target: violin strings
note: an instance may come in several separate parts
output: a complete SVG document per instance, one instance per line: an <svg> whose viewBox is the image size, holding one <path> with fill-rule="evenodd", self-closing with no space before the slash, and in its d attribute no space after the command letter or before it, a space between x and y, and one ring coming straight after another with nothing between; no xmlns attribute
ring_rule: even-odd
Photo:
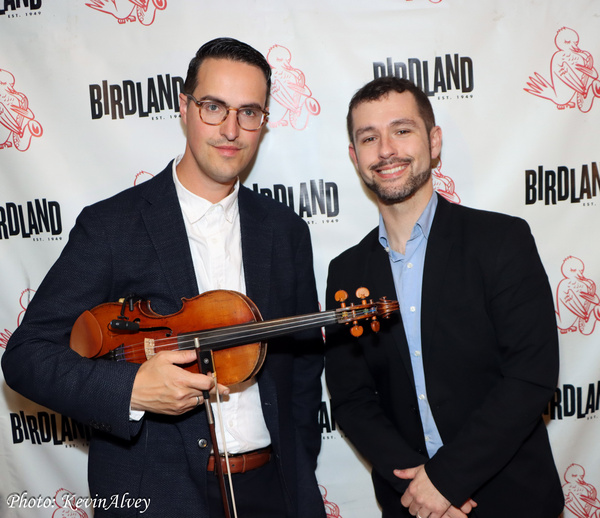
<svg viewBox="0 0 600 518"><path fill-rule="evenodd" d="M347 320L351 321L354 317L363 318L375 312L375 308L356 306L346 308L300 316L283 318L270 321L259 321L187 333L183 333L174 339L170 337L155 339L153 349L155 353L165 349L171 350L175 344L179 350L189 350L194 349L194 338L198 337L201 341L208 342L206 346L213 350L230 346L256 342L262 339L290 333L308 328L313 328L336 322L338 313L348 313ZM118 361L126 359L127 353L131 350L144 349L144 341L139 343L126 345L114 350L114 359ZM190 338L182 338L188 334Z"/></svg>

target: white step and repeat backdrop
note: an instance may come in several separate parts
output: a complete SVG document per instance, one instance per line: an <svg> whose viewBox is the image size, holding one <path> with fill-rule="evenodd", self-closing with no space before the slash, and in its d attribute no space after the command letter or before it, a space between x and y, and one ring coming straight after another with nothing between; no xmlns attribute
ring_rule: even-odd
<svg viewBox="0 0 600 518"><path fill-rule="evenodd" d="M555 295L562 365L558 390L547 410L547 422L567 502L564 518L599 517L600 438L600 306L595 284L600 281L599 213L600 209L600 84L596 60L600 59L599 0L491 0L477 2L462 0L303 0L230 0L226 3L203 0L0 0L0 355L42 279L58 255L81 208L154 175L182 150L185 142L176 100L190 59L201 44L214 37L233 36L261 49L273 68L272 114L257 159L244 184L291 206L311 225L320 300L324 298L327 263L377 224L377 208L367 196L348 157L345 119L348 101L356 89L376 76L392 74L413 79L429 94L445 137L441 164L434 172L437 191L457 203L525 217L532 228ZM88 496L85 461L90 431L69 419L21 398L3 383L0 392L0 516L47 518L69 515L56 505L65 494ZM380 516L371 487L368 465L357 457L332 418L325 388L321 416L323 445L317 472L330 518L370 518ZM92 510L82 503L76 515L92 517Z"/></svg>

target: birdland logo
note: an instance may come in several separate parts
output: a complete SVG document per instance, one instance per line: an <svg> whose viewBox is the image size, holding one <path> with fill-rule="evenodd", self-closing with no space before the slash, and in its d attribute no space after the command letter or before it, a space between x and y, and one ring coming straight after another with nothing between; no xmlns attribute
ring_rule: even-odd
<svg viewBox="0 0 600 518"><path fill-rule="evenodd" d="M330 400L326 401L322 401L320 406L319 413L319 423L321 428L322 438L327 439L332 438L332 434L336 434L333 436L338 436L338 434L334 432L340 432L337 428L336 422L332 413L331 408L331 401Z"/></svg>
<svg viewBox="0 0 600 518"><path fill-rule="evenodd" d="M88 0L85 5L97 11L111 16L117 20L118 24L122 25L128 23L139 21L142 25L147 26L151 25L155 19L157 11L165 10L167 6L167 0Z"/></svg>
<svg viewBox="0 0 600 518"><path fill-rule="evenodd" d="M22 411L9 413L13 445L28 442L34 445L51 444L56 446L67 445L72 447L79 446L88 446L91 435L90 428L68 417L48 411L42 411L27 414Z"/></svg>
<svg viewBox="0 0 600 518"><path fill-rule="evenodd" d="M598 165L595 161L590 164L583 164L579 169L579 174L576 168L570 168L566 166L559 166L553 169L546 169L542 164L535 169L529 169L525 171L525 205L532 205L542 201L546 205L555 205L562 201L573 204L577 203L586 206L595 205L595 199L600 189L600 178Z"/></svg>
<svg viewBox="0 0 600 518"><path fill-rule="evenodd" d="M42 0L0 0L0 15L7 15L8 18L16 17L20 17L22 14L26 16L37 15L42 6Z"/></svg>
<svg viewBox="0 0 600 518"><path fill-rule="evenodd" d="M33 112L29 107L29 101L26 95L20 92L15 89L15 76L7 70L0 69L0 150L12 148L22 152L27 151L29 148L33 137L41 137L43 133L42 125L37 121Z"/></svg>
<svg viewBox="0 0 600 518"><path fill-rule="evenodd" d="M167 74L150 77L145 81L124 80L120 83L109 84L108 80L104 80L99 83L89 85L89 91L91 115L92 120L97 120L109 115L112 119L123 119L130 116L136 116L142 118L150 117L154 120L162 120L171 118L179 118L179 94L183 88L184 81L182 77ZM168 115L162 115L166 111L172 112Z"/></svg>
<svg viewBox="0 0 600 518"><path fill-rule="evenodd" d="M550 65L549 76L544 77L541 73L535 72L533 76L529 77L525 91L533 95L551 102L560 110L577 108L584 113L591 111L594 99L600 96L600 81L598 72L594 66L594 59L591 53L579 47L579 34L571 28L563 27L557 31L554 39L555 51L550 59Z"/></svg>
<svg viewBox="0 0 600 518"><path fill-rule="evenodd" d="M30 238L34 241L51 241L62 240L62 221L60 204L56 201L48 201L44 198L27 201L24 205L8 202L0 206L0 240L12 238L19 236L26 239Z"/></svg>
<svg viewBox="0 0 600 518"><path fill-rule="evenodd" d="M447 54L443 56L436 56L432 61L410 58L405 61L395 61L389 56L385 62L373 62L373 70L374 78L385 77L395 77L407 79L413 82L429 96L437 96L439 100L473 98L472 93L474 89L474 67L472 58L456 54Z"/></svg>
<svg viewBox="0 0 600 518"><path fill-rule="evenodd" d="M331 182L327 182L322 179L301 183L295 190L293 186L286 186L282 184L276 184L269 188L261 187L255 183L252 185L252 189L256 192L276 200L286 205L292 209L309 223L317 223L316 218L320 216L327 218L326 222L338 221L336 218L339 214L339 200L337 183Z"/></svg>
<svg viewBox="0 0 600 518"><path fill-rule="evenodd" d="M600 380L595 383L590 383L586 386L578 386L571 384L564 384L558 387L544 414L553 420L563 420L569 418L591 420L598 418L600 406Z"/></svg>

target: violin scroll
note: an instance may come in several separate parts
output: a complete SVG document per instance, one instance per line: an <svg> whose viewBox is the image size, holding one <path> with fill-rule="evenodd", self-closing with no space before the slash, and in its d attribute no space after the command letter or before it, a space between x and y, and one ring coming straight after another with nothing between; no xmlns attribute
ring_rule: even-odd
<svg viewBox="0 0 600 518"><path fill-rule="evenodd" d="M362 326L358 324L358 320L367 319L370 321L370 326L373 332L378 332L380 329L380 323L376 317L389 318L391 313L399 309L399 305L397 301L390 301L385 297L381 297L379 301L374 303L372 299L366 301L370 294L369 290L365 287L361 287L356 290L356 296L363 301L359 304L350 303L349 307L346 303L349 295L343 290L337 291L334 296L335 300L340 303L340 308L335 312L338 312L338 322L347 324L351 322L352 326L350 332L354 337L358 337L363 334L363 330Z"/></svg>

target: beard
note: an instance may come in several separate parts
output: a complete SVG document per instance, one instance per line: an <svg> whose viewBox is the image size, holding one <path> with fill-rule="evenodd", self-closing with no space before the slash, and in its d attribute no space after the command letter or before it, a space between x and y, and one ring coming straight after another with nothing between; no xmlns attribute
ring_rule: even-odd
<svg viewBox="0 0 600 518"><path fill-rule="evenodd" d="M386 185L386 181L380 182L372 178L366 178L363 175L363 181L368 188L375 193L378 199L385 204L391 204L400 203L410 198L428 182L431 176L431 169L427 169L417 173L411 170L403 185L398 186L392 185ZM374 168L378 168L384 165L390 165L390 162L375 164ZM402 163L407 161L396 160L391 163Z"/></svg>

